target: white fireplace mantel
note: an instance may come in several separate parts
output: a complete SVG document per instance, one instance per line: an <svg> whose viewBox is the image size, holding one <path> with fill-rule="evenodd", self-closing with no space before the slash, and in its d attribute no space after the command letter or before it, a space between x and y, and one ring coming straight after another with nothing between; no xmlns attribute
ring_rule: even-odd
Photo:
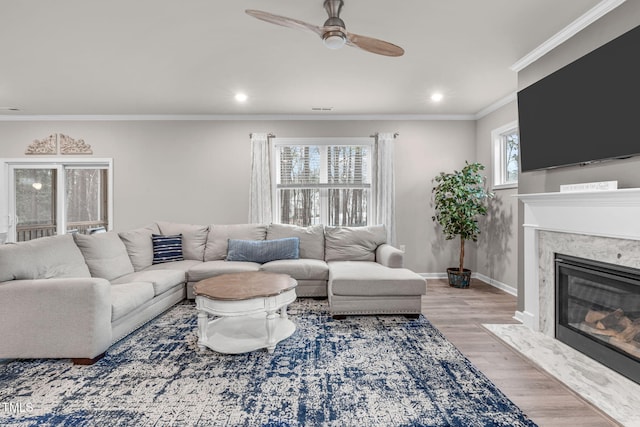
<svg viewBox="0 0 640 427"><path fill-rule="evenodd" d="M539 264L540 260L538 232L542 230L547 231L632 240L640 240L640 188L607 191L522 194L517 196L524 204L524 286L525 302L524 311L516 313L516 318L533 330L543 332L540 321L540 291Z"/></svg>

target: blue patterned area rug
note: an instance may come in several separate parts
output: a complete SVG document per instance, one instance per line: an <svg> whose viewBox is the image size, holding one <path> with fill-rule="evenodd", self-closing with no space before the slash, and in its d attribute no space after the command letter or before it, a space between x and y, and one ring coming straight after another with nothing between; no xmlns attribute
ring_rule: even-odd
<svg viewBox="0 0 640 427"><path fill-rule="evenodd" d="M34 360L14 361L0 366L0 426L62 425L67 426L433 426L536 426L421 315L417 321L398 316L360 316L334 321L328 314L326 301L302 299L289 306L290 318L299 326L295 333L277 346L274 354L260 351L239 355L225 355L197 348L196 311L193 304L186 303L176 306L113 346L102 360L91 366L73 366L69 360Z"/></svg>

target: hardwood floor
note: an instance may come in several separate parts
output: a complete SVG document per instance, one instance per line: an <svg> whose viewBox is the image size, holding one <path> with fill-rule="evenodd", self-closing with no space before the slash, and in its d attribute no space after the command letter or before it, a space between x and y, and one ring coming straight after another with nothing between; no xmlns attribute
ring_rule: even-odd
<svg viewBox="0 0 640 427"><path fill-rule="evenodd" d="M496 324L519 323L512 318L516 310L516 298L475 278L468 289L458 289L449 287L446 280L436 280L428 279L427 295L423 297L422 312L458 349L536 423L542 427L600 427L620 425L581 398L549 374L537 367L483 328L482 324Z"/></svg>

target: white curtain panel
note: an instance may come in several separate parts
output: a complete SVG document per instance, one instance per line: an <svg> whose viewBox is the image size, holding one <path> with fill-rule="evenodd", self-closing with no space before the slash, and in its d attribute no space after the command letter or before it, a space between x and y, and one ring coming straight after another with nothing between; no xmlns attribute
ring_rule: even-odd
<svg viewBox="0 0 640 427"><path fill-rule="evenodd" d="M272 222L272 201L270 147L269 135L265 133L251 133L251 165L250 198L249 223L268 224Z"/></svg>
<svg viewBox="0 0 640 427"><path fill-rule="evenodd" d="M387 244L396 245L395 199L394 160L394 145L395 135L392 133L379 133L376 138L375 149L375 156L372 189L374 201L373 206L373 219L372 224L384 224L387 232Z"/></svg>

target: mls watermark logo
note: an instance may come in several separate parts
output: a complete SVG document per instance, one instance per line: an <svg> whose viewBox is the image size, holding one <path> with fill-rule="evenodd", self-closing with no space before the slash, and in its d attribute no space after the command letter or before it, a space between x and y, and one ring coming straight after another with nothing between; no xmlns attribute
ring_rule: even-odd
<svg viewBox="0 0 640 427"><path fill-rule="evenodd" d="M6 414L11 414L15 415L29 413L34 410L33 404L30 402L19 402L0 402L0 409Z"/></svg>

